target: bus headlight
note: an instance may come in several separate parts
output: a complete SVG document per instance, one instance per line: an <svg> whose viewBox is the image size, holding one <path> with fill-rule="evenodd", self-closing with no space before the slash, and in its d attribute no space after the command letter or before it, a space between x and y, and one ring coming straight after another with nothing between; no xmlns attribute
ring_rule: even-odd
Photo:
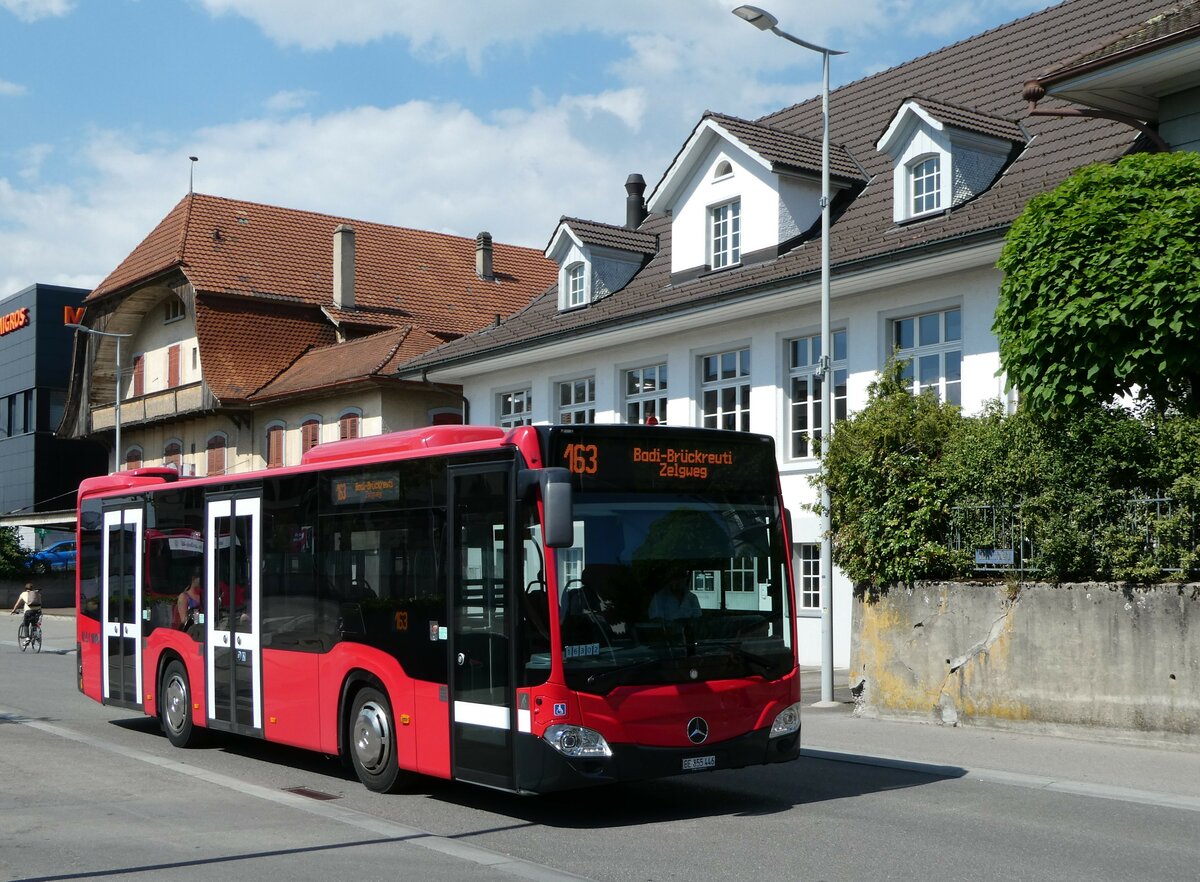
<svg viewBox="0 0 1200 882"><path fill-rule="evenodd" d="M782 710L776 717L772 725L769 737L774 738L790 734L797 731L800 727L800 715L801 703L796 703Z"/></svg>
<svg viewBox="0 0 1200 882"><path fill-rule="evenodd" d="M546 728L542 737L547 743L566 756L574 758L606 758L612 756L612 751L605 739L599 732L585 727L566 724L555 724Z"/></svg>

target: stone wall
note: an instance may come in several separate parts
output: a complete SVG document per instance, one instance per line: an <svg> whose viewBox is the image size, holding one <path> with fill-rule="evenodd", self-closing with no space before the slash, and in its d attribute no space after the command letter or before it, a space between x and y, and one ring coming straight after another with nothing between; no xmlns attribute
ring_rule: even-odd
<svg viewBox="0 0 1200 882"><path fill-rule="evenodd" d="M1012 724L1099 729L1144 738L1200 744L1200 585L1131 586L1093 583L1055 586L1043 584L1008 585L924 583L912 588L893 588L877 600L854 600L850 683L862 711L869 714L920 716L951 724Z"/></svg>

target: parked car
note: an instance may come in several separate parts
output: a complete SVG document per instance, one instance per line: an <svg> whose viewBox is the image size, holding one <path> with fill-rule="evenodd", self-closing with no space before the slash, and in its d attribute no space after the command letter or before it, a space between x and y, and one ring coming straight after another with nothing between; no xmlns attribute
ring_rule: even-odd
<svg viewBox="0 0 1200 882"><path fill-rule="evenodd" d="M76 565L76 541L72 539L55 543L39 551L29 553L24 564L35 574L43 574L53 571L73 570Z"/></svg>

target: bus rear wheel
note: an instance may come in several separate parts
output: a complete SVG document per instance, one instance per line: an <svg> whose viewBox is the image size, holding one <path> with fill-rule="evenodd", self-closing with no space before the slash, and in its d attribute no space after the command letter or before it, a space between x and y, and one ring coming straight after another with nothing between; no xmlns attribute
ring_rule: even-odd
<svg viewBox="0 0 1200 882"><path fill-rule="evenodd" d="M358 778L368 789L376 792L393 793L400 789L402 779L399 767L394 718L387 696L381 691L371 687L360 689L355 698L350 717L347 750Z"/></svg>
<svg viewBox="0 0 1200 882"><path fill-rule="evenodd" d="M172 745L182 748L196 747L202 739L202 732L194 725L192 717L192 703L189 683L185 667L179 660L173 660L165 667L159 692L159 715L162 728Z"/></svg>

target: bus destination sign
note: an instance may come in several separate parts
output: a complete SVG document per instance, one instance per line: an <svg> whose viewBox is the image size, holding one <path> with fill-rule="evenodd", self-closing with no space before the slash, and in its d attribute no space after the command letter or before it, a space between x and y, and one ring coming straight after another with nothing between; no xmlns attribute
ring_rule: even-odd
<svg viewBox="0 0 1200 882"><path fill-rule="evenodd" d="M557 433L557 464L566 468L584 489L653 489L698 492L703 488L715 491L760 491L759 477L772 475L774 456L770 446L742 439L718 441L683 434L655 439L623 437L615 430L594 429L590 432ZM770 477L763 477L764 487L770 489Z"/></svg>
<svg viewBox="0 0 1200 882"><path fill-rule="evenodd" d="M632 451L633 463L648 463L658 468L658 477L682 479L695 478L702 480L708 480L710 468L732 467L735 463L734 451L728 449L715 451L673 447L645 447L633 446Z"/></svg>
<svg viewBox="0 0 1200 882"><path fill-rule="evenodd" d="M398 476L379 473L369 473L350 476L336 476L331 481L333 504L342 505L397 501L400 497L400 486Z"/></svg>

